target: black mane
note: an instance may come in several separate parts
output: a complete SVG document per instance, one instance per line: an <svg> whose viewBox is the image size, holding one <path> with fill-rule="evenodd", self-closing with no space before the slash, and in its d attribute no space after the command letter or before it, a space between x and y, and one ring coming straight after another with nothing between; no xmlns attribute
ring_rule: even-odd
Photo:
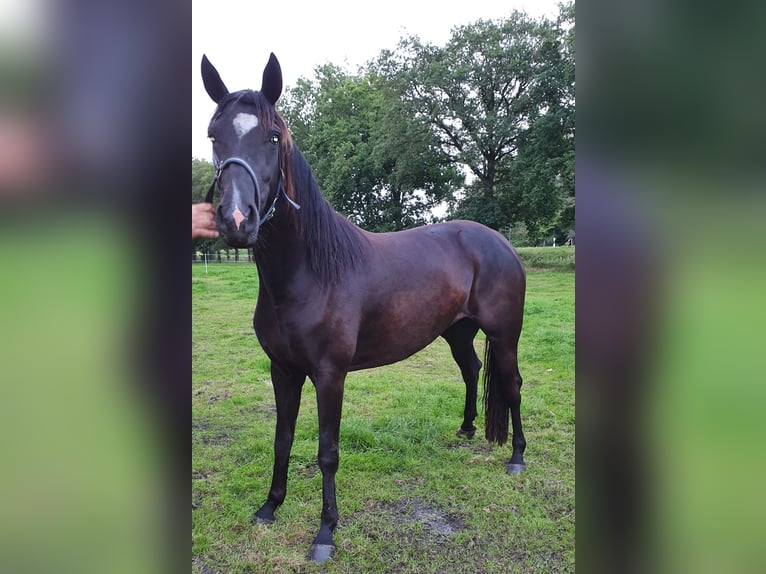
<svg viewBox="0 0 766 574"><path fill-rule="evenodd" d="M287 155L288 173L288 193L302 206L292 219L305 240L307 258L310 270L322 284L329 284L338 282L346 271L355 268L363 261L364 247L367 241L362 231L347 219L335 211L323 196L307 162L298 148L293 146Z"/></svg>

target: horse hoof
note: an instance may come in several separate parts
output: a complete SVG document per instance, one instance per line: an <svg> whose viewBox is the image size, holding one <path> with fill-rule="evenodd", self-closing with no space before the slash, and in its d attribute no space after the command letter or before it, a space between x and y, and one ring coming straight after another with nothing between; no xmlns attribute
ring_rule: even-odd
<svg viewBox="0 0 766 574"><path fill-rule="evenodd" d="M475 428L471 430L468 431L461 428L460 427L457 431L456 436L459 437L464 437L468 439L472 439L474 437L476 430Z"/></svg>
<svg viewBox="0 0 766 574"><path fill-rule="evenodd" d="M507 466L507 474L519 474L524 471L526 467L526 463L509 463Z"/></svg>
<svg viewBox="0 0 766 574"><path fill-rule="evenodd" d="M313 544L310 552L308 558L313 561L319 563L324 562L331 558L335 550L335 546L327 544Z"/></svg>
<svg viewBox="0 0 766 574"><path fill-rule="evenodd" d="M252 523L256 525L272 525L275 521L275 517L266 517L255 514L252 519Z"/></svg>

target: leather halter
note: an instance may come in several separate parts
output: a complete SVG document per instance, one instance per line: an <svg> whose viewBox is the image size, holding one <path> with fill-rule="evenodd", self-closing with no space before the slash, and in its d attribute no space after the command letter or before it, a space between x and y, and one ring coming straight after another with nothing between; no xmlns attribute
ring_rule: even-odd
<svg viewBox="0 0 766 574"><path fill-rule="evenodd" d="M258 191L258 185L255 173L251 166L243 159L236 157L231 157L219 163L214 158L216 170L215 175L206 195L205 200L206 203L212 203L214 196L216 185L220 188L220 178L224 169L230 165L235 164L239 165L244 168L252 180L256 194L256 204L259 200ZM259 225L262 225L273 217L276 209L276 204L280 196L284 197L289 204L298 211L301 206L293 200L286 194L283 183L284 173L280 167L280 173L277 192L271 205L265 214L260 217ZM260 216L260 205L256 206Z"/></svg>

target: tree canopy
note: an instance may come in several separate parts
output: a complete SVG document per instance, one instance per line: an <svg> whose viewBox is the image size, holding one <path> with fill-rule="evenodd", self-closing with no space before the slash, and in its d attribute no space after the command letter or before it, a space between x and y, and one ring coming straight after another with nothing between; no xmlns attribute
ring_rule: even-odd
<svg viewBox="0 0 766 574"><path fill-rule="evenodd" d="M303 79L287 93L281 111L291 129L293 138L309 161L324 193L337 209L368 230L379 231L399 230L428 222L431 209L451 196L458 182L457 170L440 151L432 134L422 122L414 121L401 106L397 93L385 86L385 80L371 69L354 76L330 63L316 69L314 81Z"/></svg>
<svg viewBox="0 0 766 574"><path fill-rule="evenodd" d="M467 177L463 196L454 202L450 216L474 219L496 229L520 222L525 224L529 233L536 237L556 226L563 209L571 204L565 199L574 196L574 6L564 6L558 21L534 20L519 11L502 21L480 21L454 29L450 40L443 47L424 43L416 37L402 39L397 52L382 54L378 64L400 88L403 104L431 128L442 150L454 164L464 167Z"/></svg>

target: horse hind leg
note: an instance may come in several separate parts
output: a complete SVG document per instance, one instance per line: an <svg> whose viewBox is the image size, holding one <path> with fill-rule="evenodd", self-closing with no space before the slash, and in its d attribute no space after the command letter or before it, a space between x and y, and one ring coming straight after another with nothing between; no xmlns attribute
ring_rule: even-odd
<svg viewBox="0 0 766 574"><path fill-rule="evenodd" d="M462 377L466 386L466 394L462 425L457 432L457 437L473 438L476 428L473 423L477 415L476 403L477 399L478 378L482 363L478 358L473 346L474 337L478 331L478 327L474 322L467 319L463 319L449 327L442 335L449 344L453 358L460 369Z"/></svg>
<svg viewBox="0 0 766 574"><path fill-rule="evenodd" d="M484 389L484 398L487 439L502 445L506 442L508 431L508 415L510 410L512 433L512 456L506 467L509 474L520 474L526 467L523 456L526 445L522 427L520 412L522 378L518 368L517 349L518 335L502 337L488 335L485 362Z"/></svg>

